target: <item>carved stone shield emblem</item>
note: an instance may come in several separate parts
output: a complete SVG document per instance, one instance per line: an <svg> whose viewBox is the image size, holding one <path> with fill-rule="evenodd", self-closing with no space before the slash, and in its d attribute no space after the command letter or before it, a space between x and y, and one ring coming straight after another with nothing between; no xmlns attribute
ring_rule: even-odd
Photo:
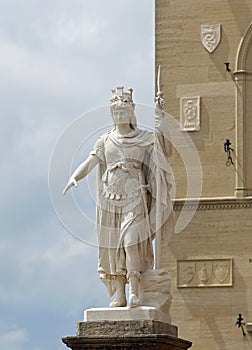
<svg viewBox="0 0 252 350"><path fill-rule="evenodd" d="M221 25L219 24L215 24L217 25L202 25L201 28L201 40L203 45L206 49L207 51L211 53L216 49L220 42L221 38Z"/></svg>
<svg viewBox="0 0 252 350"><path fill-rule="evenodd" d="M186 285L190 283L193 279L195 274L195 262L183 262L185 263L181 264L179 274L181 284L185 284Z"/></svg>
<svg viewBox="0 0 252 350"><path fill-rule="evenodd" d="M210 261L205 261L203 262L199 262L197 266L197 271L199 282L202 284L207 284L212 274L212 262Z"/></svg>
<svg viewBox="0 0 252 350"><path fill-rule="evenodd" d="M226 262L219 262L214 264L214 274L216 279L219 283L223 283L225 281L229 274L229 264Z"/></svg>

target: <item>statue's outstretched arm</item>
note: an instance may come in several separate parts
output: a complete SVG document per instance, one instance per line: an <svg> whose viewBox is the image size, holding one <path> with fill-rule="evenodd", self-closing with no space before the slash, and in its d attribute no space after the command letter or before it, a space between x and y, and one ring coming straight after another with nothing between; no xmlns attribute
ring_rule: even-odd
<svg viewBox="0 0 252 350"><path fill-rule="evenodd" d="M66 186L63 191L63 195L67 194L66 193L72 186L77 187L77 181L78 181L87 176L91 171L98 163L99 162L98 158L93 155L89 155L89 156L84 162L79 165L70 178Z"/></svg>

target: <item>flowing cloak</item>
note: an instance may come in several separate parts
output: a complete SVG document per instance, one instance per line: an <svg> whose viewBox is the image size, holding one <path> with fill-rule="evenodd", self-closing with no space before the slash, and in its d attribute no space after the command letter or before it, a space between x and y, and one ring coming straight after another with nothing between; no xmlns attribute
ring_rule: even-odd
<svg viewBox="0 0 252 350"><path fill-rule="evenodd" d="M172 212L172 205L169 192L171 187L171 171L166 156L166 152L162 141L163 135L157 129L154 133L136 128L126 135L121 135L114 129L99 138L90 154L95 155L99 160L97 175L97 203L96 224L99 246L99 255L98 272L105 277L121 274L126 275L130 268L127 264L125 250L125 245L138 245L139 262L138 271L143 272L153 267L152 241ZM147 191L144 197L137 175L141 170ZM126 200L122 188L114 186L119 182L123 183L125 180L124 188L126 192L130 190L131 195ZM120 169L127 168L125 172ZM130 237L127 242L126 237Z"/></svg>

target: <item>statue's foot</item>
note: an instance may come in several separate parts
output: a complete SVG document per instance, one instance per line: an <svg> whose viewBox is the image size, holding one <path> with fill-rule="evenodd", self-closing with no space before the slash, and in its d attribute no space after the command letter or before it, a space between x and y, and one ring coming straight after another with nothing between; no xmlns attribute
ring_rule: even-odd
<svg viewBox="0 0 252 350"><path fill-rule="evenodd" d="M120 299L116 299L109 304L109 307L123 307L127 306L127 302L126 297L124 297Z"/></svg>
<svg viewBox="0 0 252 350"><path fill-rule="evenodd" d="M134 307L141 306L140 300L137 295L133 294L131 294L129 300L129 305L131 308Z"/></svg>

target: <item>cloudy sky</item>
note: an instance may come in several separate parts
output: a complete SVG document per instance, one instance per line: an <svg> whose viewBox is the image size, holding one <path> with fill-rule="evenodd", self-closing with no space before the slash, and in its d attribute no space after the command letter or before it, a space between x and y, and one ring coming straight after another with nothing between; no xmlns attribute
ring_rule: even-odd
<svg viewBox="0 0 252 350"><path fill-rule="evenodd" d="M119 84L134 87L136 103L153 104L154 84L154 0L129 0L125 2L116 0L42 0L1 0L0 58L1 120L1 224L0 247L0 348L11 350L32 350L65 349L60 336L75 334L75 323L83 319L83 309L105 306L109 303L105 289L99 280L96 271L97 248L73 237L58 219L51 202L48 186L48 172L49 162L55 145L60 136L79 115L107 104L110 97L110 89ZM92 118L87 118L87 125L92 126ZM63 177L67 178L70 166Z"/></svg>

